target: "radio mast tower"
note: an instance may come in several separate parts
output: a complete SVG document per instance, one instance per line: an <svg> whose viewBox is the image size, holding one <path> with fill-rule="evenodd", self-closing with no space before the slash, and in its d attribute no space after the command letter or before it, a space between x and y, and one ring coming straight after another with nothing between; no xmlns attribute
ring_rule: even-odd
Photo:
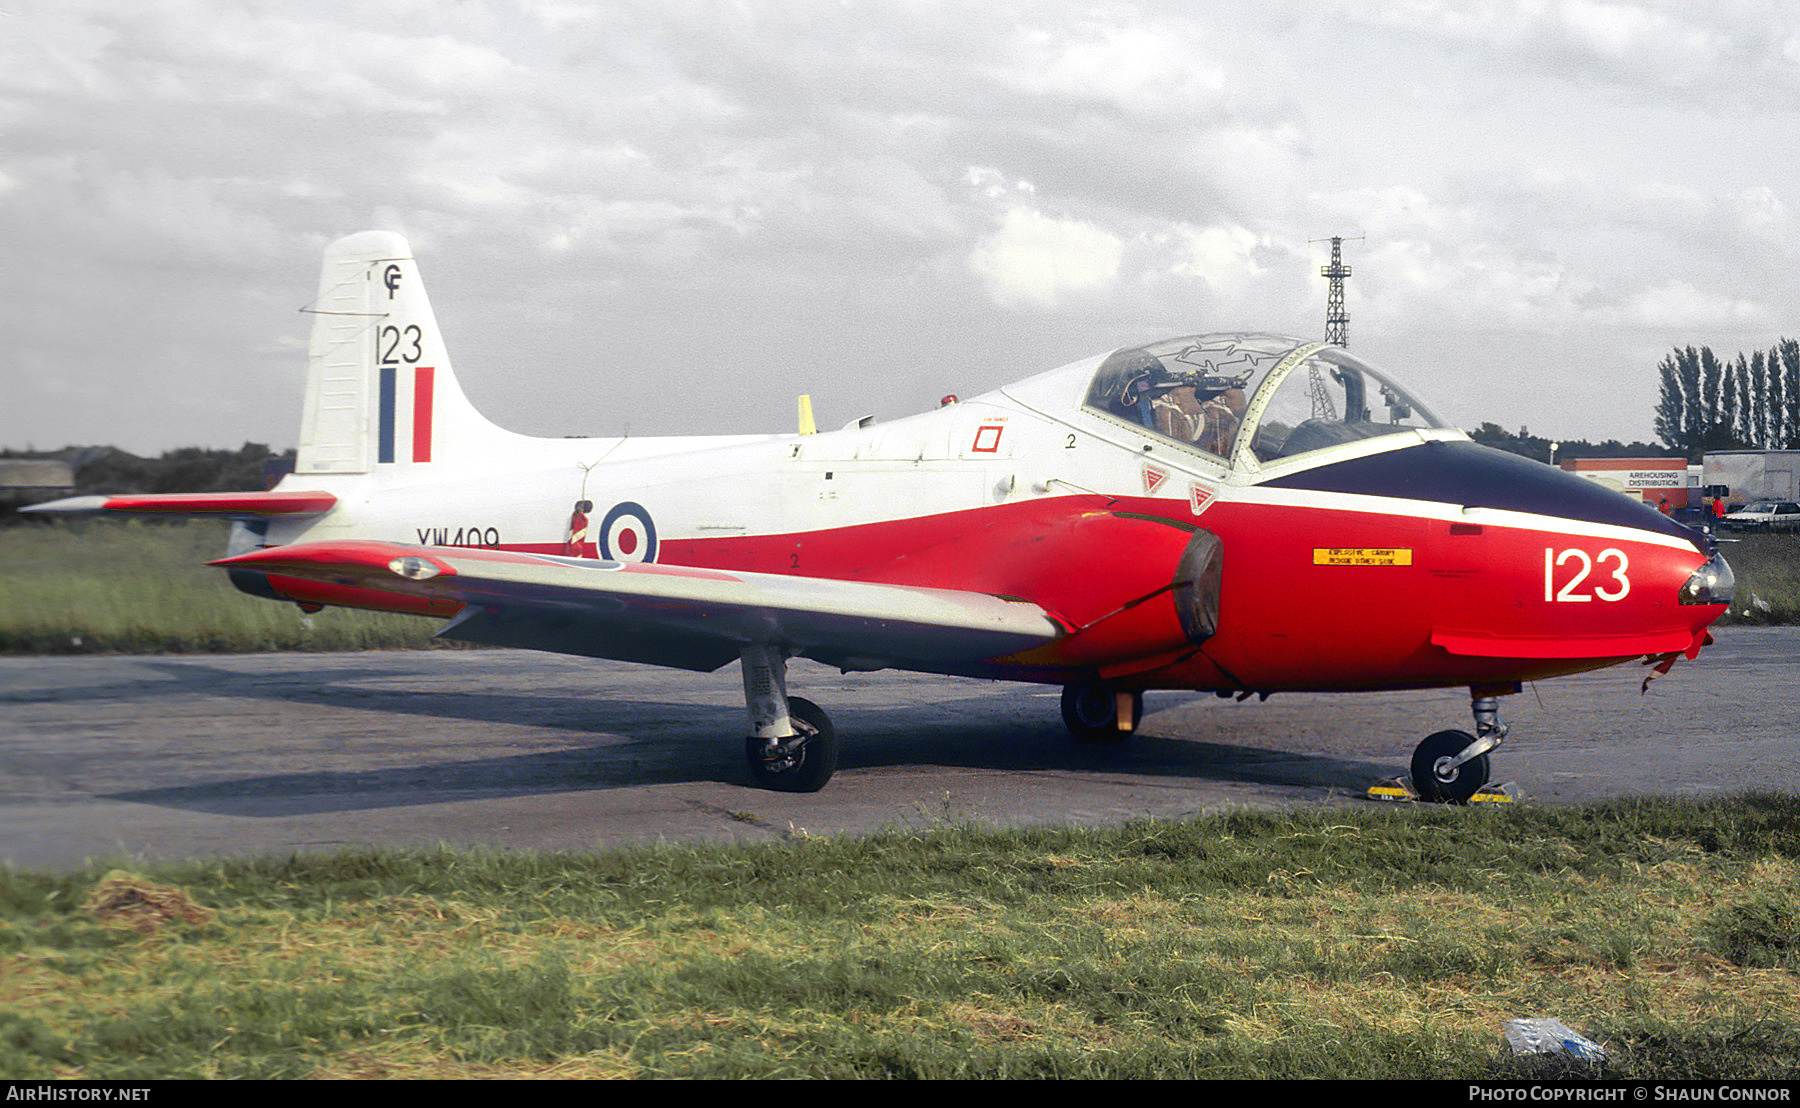
<svg viewBox="0 0 1800 1108"><path fill-rule="evenodd" d="M1347 333L1348 317L1344 295L1344 282L1352 273L1351 267L1342 263L1342 243L1347 240L1342 235L1329 238L1332 249L1330 265L1321 268L1321 274L1329 279L1325 341L1340 346L1347 346ZM1351 241L1360 241L1364 236L1357 236ZM1321 239L1315 239L1310 242L1328 241Z"/></svg>

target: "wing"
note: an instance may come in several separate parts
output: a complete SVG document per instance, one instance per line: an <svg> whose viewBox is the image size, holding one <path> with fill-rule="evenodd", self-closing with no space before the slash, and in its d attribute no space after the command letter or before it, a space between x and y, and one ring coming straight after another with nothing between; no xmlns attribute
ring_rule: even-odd
<svg viewBox="0 0 1800 1108"><path fill-rule="evenodd" d="M465 605L438 634L451 639L711 671L735 659L747 643L778 643L805 657L846 669L904 668L954 673L978 671L980 664L1054 641L1065 630L1036 604L979 593L653 564L633 564L470 548L425 547L374 541L308 542L265 549L210 564Z"/></svg>

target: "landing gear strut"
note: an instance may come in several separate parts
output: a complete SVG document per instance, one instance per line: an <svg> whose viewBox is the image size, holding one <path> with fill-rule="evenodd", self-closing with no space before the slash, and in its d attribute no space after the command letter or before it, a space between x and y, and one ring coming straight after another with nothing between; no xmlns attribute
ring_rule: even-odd
<svg viewBox="0 0 1800 1108"><path fill-rule="evenodd" d="M1476 735L1456 730L1440 731L1429 736L1416 748L1411 761L1411 774L1414 788L1422 800L1464 805L1489 782L1488 752L1497 747L1507 734L1508 726L1500 719L1497 698L1490 689L1471 689L1471 705L1476 723ZM1516 686L1504 691L1517 691Z"/></svg>
<svg viewBox="0 0 1800 1108"><path fill-rule="evenodd" d="M1077 740L1086 743L1117 743L1129 738L1141 721L1143 710L1143 695L1141 691L1116 691L1103 685L1065 685L1060 707L1066 725Z"/></svg>
<svg viewBox="0 0 1800 1108"><path fill-rule="evenodd" d="M770 644L754 644L743 649L741 659L751 733L745 740L746 760L752 777L760 787L787 792L816 792L833 776L838 760L838 747L834 729L825 712L810 701L786 695L785 652Z"/></svg>

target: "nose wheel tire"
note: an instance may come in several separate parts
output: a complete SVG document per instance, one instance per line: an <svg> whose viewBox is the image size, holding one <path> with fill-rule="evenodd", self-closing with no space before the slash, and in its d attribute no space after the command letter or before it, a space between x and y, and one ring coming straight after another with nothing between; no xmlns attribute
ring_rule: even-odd
<svg viewBox="0 0 1800 1108"><path fill-rule="evenodd" d="M788 711L796 732L791 738L782 739L773 750L765 739L751 737L745 740L746 759L752 776L759 786L776 791L793 792L816 792L823 788L835 771L838 759L838 745L834 730L825 712L810 701L796 697L788 697Z"/></svg>
<svg viewBox="0 0 1800 1108"><path fill-rule="evenodd" d="M1066 726L1077 740L1086 743L1118 743L1130 737L1141 721L1143 710L1142 692L1131 694L1132 716L1129 730L1118 727L1117 701L1114 690L1100 685L1069 685L1064 687L1061 700L1061 711Z"/></svg>
<svg viewBox="0 0 1800 1108"><path fill-rule="evenodd" d="M1466 804L1489 780L1489 761L1485 752L1454 768L1448 768L1448 763L1475 742L1475 738L1466 732L1450 730L1434 733L1421 742L1411 758L1411 774L1414 788L1422 799L1439 803Z"/></svg>

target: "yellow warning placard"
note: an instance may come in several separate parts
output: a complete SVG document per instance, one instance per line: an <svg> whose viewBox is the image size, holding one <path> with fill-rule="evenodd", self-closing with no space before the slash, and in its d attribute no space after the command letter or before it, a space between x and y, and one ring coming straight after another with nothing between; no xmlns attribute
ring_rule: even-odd
<svg viewBox="0 0 1800 1108"><path fill-rule="evenodd" d="M1313 552L1313 564L1318 565L1345 566L1412 566L1413 551L1409 548L1315 548Z"/></svg>

